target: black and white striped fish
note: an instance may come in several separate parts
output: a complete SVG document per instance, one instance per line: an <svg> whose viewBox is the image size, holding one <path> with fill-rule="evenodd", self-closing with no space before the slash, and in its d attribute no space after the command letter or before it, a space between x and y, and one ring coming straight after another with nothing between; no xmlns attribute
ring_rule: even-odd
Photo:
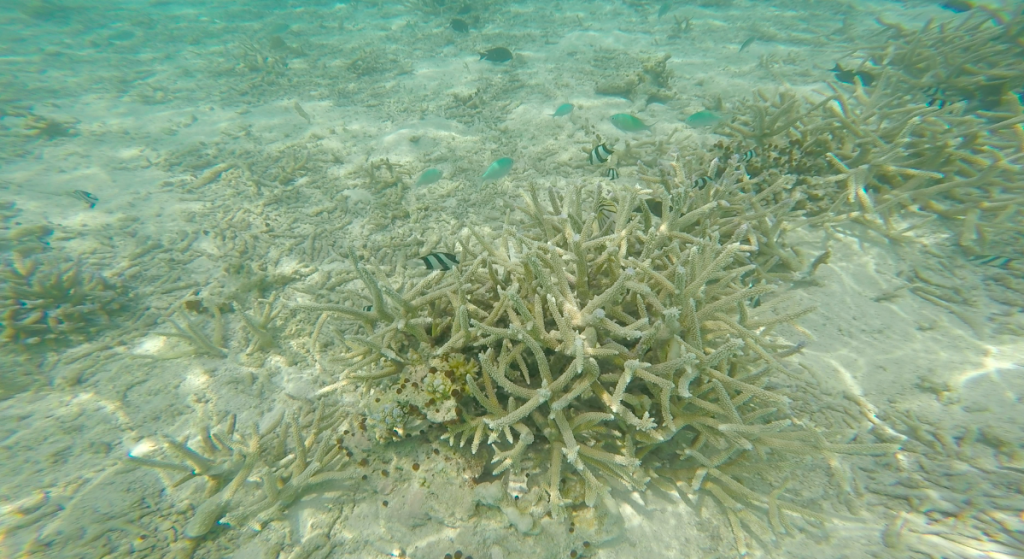
<svg viewBox="0 0 1024 559"><path fill-rule="evenodd" d="M927 97L926 107L935 107L941 109L964 100L956 98L948 93L943 89L937 86L933 86L924 89L922 92Z"/></svg>
<svg viewBox="0 0 1024 559"><path fill-rule="evenodd" d="M702 189L713 182L713 178L709 176L704 176L694 180L693 187L698 189Z"/></svg>
<svg viewBox="0 0 1024 559"><path fill-rule="evenodd" d="M83 190L74 190L72 193L73 196L79 199L88 204L90 209L93 209L98 202L99 202L99 198L94 195L93 194Z"/></svg>
<svg viewBox="0 0 1024 559"><path fill-rule="evenodd" d="M756 153L754 149L750 149L743 153L740 158L740 163L749 161L755 157Z"/></svg>
<svg viewBox="0 0 1024 559"><path fill-rule="evenodd" d="M448 271L455 267L459 263L456 255L451 253L439 252L434 252L420 258L424 263L427 269L434 271L438 270L443 271Z"/></svg>
<svg viewBox="0 0 1024 559"><path fill-rule="evenodd" d="M604 164L614 152L603 143L592 149L587 160L592 164Z"/></svg>
<svg viewBox="0 0 1024 559"><path fill-rule="evenodd" d="M610 180L615 180L619 178L619 174L616 169L613 167L607 170L606 175Z"/></svg>

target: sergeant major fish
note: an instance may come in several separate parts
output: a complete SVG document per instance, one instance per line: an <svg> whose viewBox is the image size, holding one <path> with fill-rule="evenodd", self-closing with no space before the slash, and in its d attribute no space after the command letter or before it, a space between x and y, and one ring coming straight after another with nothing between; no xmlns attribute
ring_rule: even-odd
<svg viewBox="0 0 1024 559"><path fill-rule="evenodd" d="M864 87L869 87L875 82L875 76L871 73L863 70L859 71L844 69L837 63L830 71L834 73L837 81L849 84L854 84L854 78L859 79Z"/></svg>
<svg viewBox="0 0 1024 559"><path fill-rule="evenodd" d="M433 252L420 258L424 263L427 269L433 271L448 271L454 268L459 262L456 255L452 253L438 252Z"/></svg>
<svg viewBox="0 0 1024 559"><path fill-rule="evenodd" d="M614 152L603 143L593 148L588 157L589 164L604 164Z"/></svg>

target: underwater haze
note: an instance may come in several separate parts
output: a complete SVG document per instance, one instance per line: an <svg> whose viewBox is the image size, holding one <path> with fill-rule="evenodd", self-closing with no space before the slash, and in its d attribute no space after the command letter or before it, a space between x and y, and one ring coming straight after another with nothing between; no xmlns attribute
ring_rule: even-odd
<svg viewBox="0 0 1024 559"><path fill-rule="evenodd" d="M196 1L187 0L5 0L0 12L0 558L409 559L1011 558L1024 556L1024 6L1017 0L612 0Z"/></svg>

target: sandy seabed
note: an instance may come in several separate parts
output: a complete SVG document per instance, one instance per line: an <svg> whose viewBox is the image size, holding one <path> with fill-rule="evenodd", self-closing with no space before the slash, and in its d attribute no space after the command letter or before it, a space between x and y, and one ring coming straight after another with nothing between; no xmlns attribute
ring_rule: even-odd
<svg viewBox="0 0 1024 559"><path fill-rule="evenodd" d="M1 53L1 105L65 121L67 132L29 137L16 110L0 121L0 200L16 203L18 222L51 224L50 246L129 286L134 307L89 343L11 359L39 384L0 400L0 557L390 557L439 558L458 549L476 557L734 557L737 546L725 517L713 505L695 509L662 493L617 494L623 525L613 534L548 519L539 520L539 534L522 535L499 510L476 503L472 483L481 461L434 438L412 438L380 447L354 440L353 483L300 499L260 531L219 526L193 546L182 545L182 529L205 498L200 480L174 485L180 474L129 463L125 456L160 458L161 436L182 441L207 424L221 429L232 413L240 431L281 421L284 411L311 415L323 388L337 383L338 370L309 342L319 315L290 307L346 280L349 247L415 276L416 257L432 250L450 251L464 226L499 229L526 180L565 189L579 181L604 181L612 191L637 185L636 168L622 167L613 183L585 160L598 135L613 148L635 138L611 126L609 115L628 111L656 124L649 138L670 138L682 154L708 149L718 137L681 121L721 97L728 105L759 87L820 91L833 63L875 33L877 15L911 24L952 14L926 2L734 2L679 5L658 18L658 6L612 2L491 5L470 11L467 35L449 29L450 10L358 3L235 8L156 3L137 9L76 6L39 20L15 11L0 12L0 29L15 29ZM891 428L925 445L928 465L946 486L914 481L919 454L832 458L850 485L837 491L822 468L792 471L788 491L831 510L851 510L821 534L800 532L749 553L777 557L1018 557L1012 550L957 532L956 517L940 522L934 511L971 507L971 499L1021 486L1024 463L1024 344L1005 327L1022 321L983 296L959 316L901 289L907 275L925 273L981 294L986 279L984 266L957 266L942 226L918 230L919 246L894 245L866 230L854 227L791 232L790 243L810 256L830 247L832 257L807 281L787 285L778 293L819 309L777 333L806 346L788 362L805 372L819 399L794 410L803 421L824 427ZM665 55L666 101L598 95L594 86L631 75ZM223 354L196 352L173 328L188 300L207 305L189 320L211 337L217 324L210 307L224 304ZM478 178L492 161L506 155L517 162L508 178L481 186ZM270 308L274 344L262 344L240 315L257 319ZM478 60L476 51L496 45L510 46L516 58L505 66ZM410 187L421 171L435 166L445 177L434 185ZM100 198L94 209L70 194L83 189ZM577 106L567 118L550 116L565 101ZM1020 533L1020 514L998 519ZM350 386L338 398L350 404L360 393Z"/></svg>

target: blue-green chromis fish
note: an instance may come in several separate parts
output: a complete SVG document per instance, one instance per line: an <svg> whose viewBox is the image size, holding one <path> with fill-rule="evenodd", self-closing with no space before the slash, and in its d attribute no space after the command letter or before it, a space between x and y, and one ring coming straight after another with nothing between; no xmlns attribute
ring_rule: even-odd
<svg viewBox="0 0 1024 559"><path fill-rule="evenodd" d="M566 103L559 106L553 114L552 117L559 117L568 115L573 112L575 106L571 103Z"/></svg>
<svg viewBox="0 0 1024 559"><path fill-rule="evenodd" d="M702 110L687 117L684 122L692 127L711 127L716 125L722 121L723 117L719 114L709 110Z"/></svg>
<svg viewBox="0 0 1024 559"><path fill-rule="evenodd" d="M503 157L493 162L484 173L481 178L484 183L500 180L509 174L514 163L512 159L507 157Z"/></svg>
<svg viewBox="0 0 1024 559"><path fill-rule="evenodd" d="M443 172L440 170L435 168L431 168L424 171L419 177L415 184L416 187L431 185L440 181L443 177Z"/></svg>
<svg viewBox="0 0 1024 559"><path fill-rule="evenodd" d="M614 126L620 130L626 132L637 132L650 130L652 125L647 125L637 117L623 113L612 115L611 121Z"/></svg>

